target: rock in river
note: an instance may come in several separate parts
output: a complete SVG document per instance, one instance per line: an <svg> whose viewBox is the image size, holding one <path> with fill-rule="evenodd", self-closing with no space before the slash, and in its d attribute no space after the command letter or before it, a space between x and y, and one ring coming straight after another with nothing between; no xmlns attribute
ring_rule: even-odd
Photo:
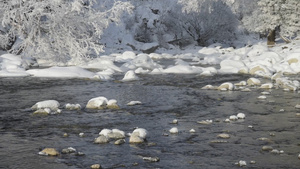
<svg viewBox="0 0 300 169"><path fill-rule="evenodd" d="M42 155L55 156L59 155L59 153L56 149L52 148L47 148L43 149L40 153L39 151L39 155Z"/></svg>

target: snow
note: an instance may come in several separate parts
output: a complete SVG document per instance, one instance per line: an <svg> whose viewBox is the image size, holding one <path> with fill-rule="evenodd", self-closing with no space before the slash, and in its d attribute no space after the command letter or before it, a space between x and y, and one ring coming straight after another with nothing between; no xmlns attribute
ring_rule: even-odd
<svg viewBox="0 0 300 169"><path fill-rule="evenodd" d="M57 110L60 105L58 101L54 100L44 100L46 101L42 101L38 102L31 107L32 110L36 110L41 109L48 108L52 110Z"/></svg>
<svg viewBox="0 0 300 169"><path fill-rule="evenodd" d="M44 77L61 78L95 78L96 76L96 74L85 69L78 67L74 66L70 67L55 67L57 66L43 69L33 69L25 71L32 76L37 77Z"/></svg>
<svg viewBox="0 0 300 169"><path fill-rule="evenodd" d="M17 55L3 53L0 57L0 77L21 77L26 76L54 78L77 78L101 80L113 80L116 75L123 75L122 82L137 80L141 80L136 74L192 74L204 76L213 76L219 74L235 74L240 73L254 75L247 80L240 83L231 84L227 83L226 90L233 90L235 86L248 85L256 86L267 89L273 88L278 86L284 90L295 91L300 87L300 82L296 80L291 80L287 77L292 74L296 74L300 73L300 40L296 40L289 44L279 44L269 49L266 44L259 42L251 46L246 46L234 49L232 48L222 48L220 44L215 44L208 47L190 47L185 50L177 50L171 51L163 50L162 53L154 53L148 54L130 51L125 51L122 53L113 53L109 55L104 55L85 62L78 63L77 66L66 66L62 67L56 66L51 66L44 68L34 68L30 66L40 62L34 62L33 58L23 58ZM270 79L269 82L262 84L260 77ZM210 85L202 88L213 89L218 88Z"/></svg>

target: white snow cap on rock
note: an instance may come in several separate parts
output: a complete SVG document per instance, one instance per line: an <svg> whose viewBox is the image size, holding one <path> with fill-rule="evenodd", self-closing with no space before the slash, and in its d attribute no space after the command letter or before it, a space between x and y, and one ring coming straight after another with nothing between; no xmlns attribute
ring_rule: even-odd
<svg viewBox="0 0 300 169"><path fill-rule="evenodd" d="M145 139L148 133L148 131L146 129L142 128L139 128L135 129L132 133L132 134L137 133L138 133L138 136L143 139Z"/></svg>
<svg viewBox="0 0 300 169"><path fill-rule="evenodd" d="M140 79L138 77L133 70L131 70L127 72L122 80L123 81L132 81Z"/></svg>
<svg viewBox="0 0 300 169"><path fill-rule="evenodd" d="M54 100L47 100L39 102L38 102L34 105L31 107L31 109L36 110L41 109L48 108L52 110L58 110L58 109L60 105L58 101Z"/></svg>
<svg viewBox="0 0 300 169"><path fill-rule="evenodd" d="M86 108L93 109L98 109L105 108L107 106L107 102L108 102L107 98L106 98L102 96L94 98L90 100L89 100L86 106Z"/></svg>

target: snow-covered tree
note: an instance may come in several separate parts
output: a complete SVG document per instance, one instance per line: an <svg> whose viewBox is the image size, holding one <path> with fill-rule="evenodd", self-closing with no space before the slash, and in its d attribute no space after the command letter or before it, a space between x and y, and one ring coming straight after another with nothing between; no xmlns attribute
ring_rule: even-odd
<svg viewBox="0 0 300 169"><path fill-rule="evenodd" d="M20 53L38 58L49 59L57 61L65 62L72 59L82 59L97 55L103 51L103 45L99 43L103 30L112 22L118 22L122 13L125 11L131 11L133 7L130 3L126 2L115 1L111 8L101 11L95 9L96 0L53 0L49 1L45 0L2 0L0 3L0 9L3 13L2 20L2 26L7 30L6 35L12 35L18 38L10 52L15 53Z"/></svg>
<svg viewBox="0 0 300 169"><path fill-rule="evenodd" d="M275 29L279 30L281 35L290 37L294 36L299 33L300 29L299 16L300 18L300 5L299 0L258 0L258 7L252 14L247 17L243 19L244 24L248 29L248 30L264 34L269 33L269 36L274 35Z"/></svg>
<svg viewBox="0 0 300 169"><path fill-rule="evenodd" d="M218 42L225 41L233 37L234 37L235 30L238 25L238 21L236 17L230 8L225 1L215 0L178 0L178 3L182 5L183 17L179 17L178 26L183 28L184 31L189 35L196 41L197 41L199 45L206 45L210 41L214 42L216 41ZM174 16L174 14L171 15Z"/></svg>

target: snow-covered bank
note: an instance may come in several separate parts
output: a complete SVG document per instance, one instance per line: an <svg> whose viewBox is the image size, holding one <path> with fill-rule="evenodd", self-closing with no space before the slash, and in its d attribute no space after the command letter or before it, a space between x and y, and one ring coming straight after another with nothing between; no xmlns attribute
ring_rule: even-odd
<svg viewBox="0 0 300 169"><path fill-rule="evenodd" d="M187 49L176 54L166 51L163 53L153 53L149 54L126 51L120 54L115 53L97 58L88 62L80 63L75 63L81 66L51 67L43 69L30 69L32 59L23 59L18 56L10 54L4 54L0 56L1 68L0 73L0 77L25 76L43 77L64 78L83 78L109 80L116 74L123 74L126 80L129 71L133 80L138 80L138 74L166 74L170 73L185 74L193 74L205 76L212 76L216 74L232 74L241 73L275 80L278 85L293 85L296 91L299 86L297 82L291 82L286 78L282 78L286 75L296 74L300 73L300 40L296 40L289 44L279 44L272 48L268 48L263 41L252 46L247 46L235 49L231 47L224 48L221 44L215 44L208 47ZM168 60L168 65L164 64L163 60ZM93 69L97 71L88 70Z"/></svg>

